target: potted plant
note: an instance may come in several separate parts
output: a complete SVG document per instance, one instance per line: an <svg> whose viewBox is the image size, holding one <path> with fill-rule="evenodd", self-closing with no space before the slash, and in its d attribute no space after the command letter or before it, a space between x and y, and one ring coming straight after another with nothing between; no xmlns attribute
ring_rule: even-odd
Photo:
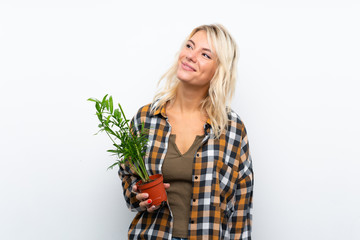
<svg viewBox="0 0 360 240"><path fill-rule="evenodd" d="M144 128L144 123L142 123L139 131L136 130L134 126L129 126L129 121L126 117L124 111L119 103L117 108L114 109L113 98L107 94L103 97L102 101L93 98L89 98L88 101L95 102L96 114L100 122L98 126L100 129L97 134L100 132L105 132L111 140L115 149L106 150L116 156L117 156L117 161L107 168L112 170L114 166L118 165L125 164L141 178L136 184L140 192L145 192L149 194L149 198L152 199L152 205L158 206L167 200L166 192L163 183L163 176L160 174L149 176L146 169L144 161L145 152L144 150L148 142L148 130Z"/></svg>

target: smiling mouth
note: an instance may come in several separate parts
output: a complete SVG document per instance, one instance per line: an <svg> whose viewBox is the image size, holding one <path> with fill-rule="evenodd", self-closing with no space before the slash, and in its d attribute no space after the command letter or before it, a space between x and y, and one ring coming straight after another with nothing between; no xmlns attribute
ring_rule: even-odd
<svg viewBox="0 0 360 240"><path fill-rule="evenodd" d="M187 64L182 62L181 61L182 68L185 70L190 71L194 71L195 73L196 70Z"/></svg>

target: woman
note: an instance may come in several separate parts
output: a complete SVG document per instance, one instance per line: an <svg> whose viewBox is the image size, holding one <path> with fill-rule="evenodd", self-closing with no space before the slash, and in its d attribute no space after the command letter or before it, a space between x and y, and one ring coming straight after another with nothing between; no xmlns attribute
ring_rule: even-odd
<svg viewBox="0 0 360 240"><path fill-rule="evenodd" d="M166 79L165 87L155 95L153 103L141 107L132 120L133 125L137 130L144 123L149 132L149 144L146 150L147 154L144 160L150 175L161 173L164 175L164 185L167 190L168 202L159 208L151 207L151 200L146 193L138 193L135 184L139 179L127 166L121 165L119 172L127 204L130 209L138 212L131 224L128 234L130 239L251 239L251 217L253 186L253 172L248 140L244 124L236 113L229 106L230 100L234 92L238 52L236 44L226 29L218 24L200 26L194 29L183 44L174 64L160 80Z"/></svg>

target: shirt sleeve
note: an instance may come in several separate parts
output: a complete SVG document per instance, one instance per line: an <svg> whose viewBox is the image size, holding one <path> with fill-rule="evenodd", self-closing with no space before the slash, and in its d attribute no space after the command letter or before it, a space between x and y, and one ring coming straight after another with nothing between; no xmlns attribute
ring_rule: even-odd
<svg viewBox="0 0 360 240"><path fill-rule="evenodd" d="M249 144L245 127L243 126L241 137L240 168L240 172L238 180L236 185L235 196L234 211L231 216L229 220L230 239L251 240L252 220L252 199L253 193L254 177L252 165L252 161L249 149Z"/></svg>
<svg viewBox="0 0 360 240"><path fill-rule="evenodd" d="M139 205L140 203L141 202L136 199L136 193L132 191L132 188L136 182L140 180L140 178L134 171L130 169L130 167L124 164L121 164L119 168L118 175L122 182L123 192L124 197L128 208L132 211L134 212L138 212L142 211ZM134 126L134 117L131 121L130 127L131 129L133 125L134 127L137 132L138 130L136 123Z"/></svg>

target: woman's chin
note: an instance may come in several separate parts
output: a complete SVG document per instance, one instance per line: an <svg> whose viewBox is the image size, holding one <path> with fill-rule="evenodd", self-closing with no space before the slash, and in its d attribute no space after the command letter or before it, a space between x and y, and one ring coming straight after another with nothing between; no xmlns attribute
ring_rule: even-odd
<svg viewBox="0 0 360 240"><path fill-rule="evenodd" d="M187 82L192 80L193 79L194 79L193 73L192 75L191 72L178 71L177 76L178 79L182 81L186 81Z"/></svg>

